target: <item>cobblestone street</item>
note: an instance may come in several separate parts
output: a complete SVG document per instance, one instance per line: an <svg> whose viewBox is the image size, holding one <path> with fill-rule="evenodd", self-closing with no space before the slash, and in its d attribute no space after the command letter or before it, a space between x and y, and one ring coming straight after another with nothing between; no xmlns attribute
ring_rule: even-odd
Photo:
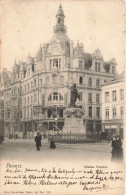
<svg viewBox="0 0 126 195"><path fill-rule="evenodd" d="M77 144L63 144L57 143L56 146L57 146L55 150L51 150L49 147L49 143L42 141L42 146L40 151L37 151L36 148L34 140L5 140L0 146L0 151L2 159L7 159L14 160L16 159L26 161L30 159L34 160L51 161L57 161L64 160L62 161L68 160L66 161L76 160L83 161L83 162L95 160L106 161L111 161L111 144L109 143L105 143Z"/></svg>

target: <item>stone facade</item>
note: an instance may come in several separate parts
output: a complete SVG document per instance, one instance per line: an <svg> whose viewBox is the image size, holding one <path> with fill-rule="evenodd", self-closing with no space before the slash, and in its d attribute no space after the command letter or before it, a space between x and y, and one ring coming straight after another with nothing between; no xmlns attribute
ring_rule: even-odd
<svg viewBox="0 0 126 195"><path fill-rule="evenodd" d="M122 139L123 135L123 131L124 127L123 128L124 112L124 78L123 74L117 77L110 82L107 83L102 86L102 131L105 132L109 133L111 136L114 135L120 135Z"/></svg>
<svg viewBox="0 0 126 195"><path fill-rule="evenodd" d="M86 128L86 132L90 134L101 131L101 85L110 80L116 75L116 61L113 59L108 62L104 62L103 56L98 48L93 54L85 53L83 43L78 43L75 47L74 45L67 35L67 29L64 23L65 16L61 5L57 13L56 18L57 22L54 28L54 34L52 38L48 43L41 45L35 57L28 56L27 61L25 62L15 62L11 76L11 82L7 90L5 90L5 97L9 94L7 99L5 98L5 102L9 102L10 117L9 121L5 119L5 135L9 137L9 134L18 134L19 137L32 137L38 131L46 132L55 129L62 129L64 124L64 110L67 108L70 101L70 88L74 82L76 83L80 98L76 101L77 105L84 110L83 122Z"/></svg>

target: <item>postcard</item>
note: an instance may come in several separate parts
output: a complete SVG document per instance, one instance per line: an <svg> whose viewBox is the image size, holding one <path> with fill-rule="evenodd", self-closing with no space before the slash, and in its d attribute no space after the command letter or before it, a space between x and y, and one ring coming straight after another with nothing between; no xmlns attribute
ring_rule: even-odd
<svg viewBox="0 0 126 195"><path fill-rule="evenodd" d="M125 74L126 52L126 18L125 1L121 0L113 0L109 1L105 0L55 1L31 0L1 0L0 3L0 75L0 195L86 195L90 194L95 195L121 195L125 194L125 135L124 131L125 123L124 117L125 109Z"/></svg>

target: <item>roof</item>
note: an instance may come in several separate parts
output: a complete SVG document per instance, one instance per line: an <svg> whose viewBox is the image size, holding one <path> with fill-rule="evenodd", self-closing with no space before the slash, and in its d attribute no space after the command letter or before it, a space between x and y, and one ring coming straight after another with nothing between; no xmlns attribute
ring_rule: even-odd
<svg viewBox="0 0 126 195"><path fill-rule="evenodd" d="M108 81L101 86L104 86L116 83L123 82L125 78L124 76L124 72L122 73L118 75L119 74L115 75L115 76L112 80Z"/></svg>

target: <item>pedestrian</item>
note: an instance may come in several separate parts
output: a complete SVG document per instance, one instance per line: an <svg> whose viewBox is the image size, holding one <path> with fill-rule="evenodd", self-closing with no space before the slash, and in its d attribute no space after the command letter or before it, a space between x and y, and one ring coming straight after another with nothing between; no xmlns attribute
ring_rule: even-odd
<svg viewBox="0 0 126 195"><path fill-rule="evenodd" d="M120 136L116 136L116 156L117 160L122 160L123 159L123 155L122 142Z"/></svg>
<svg viewBox="0 0 126 195"><path fill-rule="evenodd" d="M55 149L56 147L55 143L53 139L51 139L50 144L50 149Z"/></svg>
<svg viewBox="0 0 126 195"><path fill-rule="evenodd" d="M112 155L112 161L115 161L116 159L116 137L114 135L113 138L111 145L112 147L112 153L111 151Z"/></svg>
<svg viewBox="0 0 126 195"><path fill-rule="evenodd" d="M38 132L36 137L35 138L36 145L37 149L37 151L40 151L41 143L42 136L38 133L40 132Z"/></svg>

